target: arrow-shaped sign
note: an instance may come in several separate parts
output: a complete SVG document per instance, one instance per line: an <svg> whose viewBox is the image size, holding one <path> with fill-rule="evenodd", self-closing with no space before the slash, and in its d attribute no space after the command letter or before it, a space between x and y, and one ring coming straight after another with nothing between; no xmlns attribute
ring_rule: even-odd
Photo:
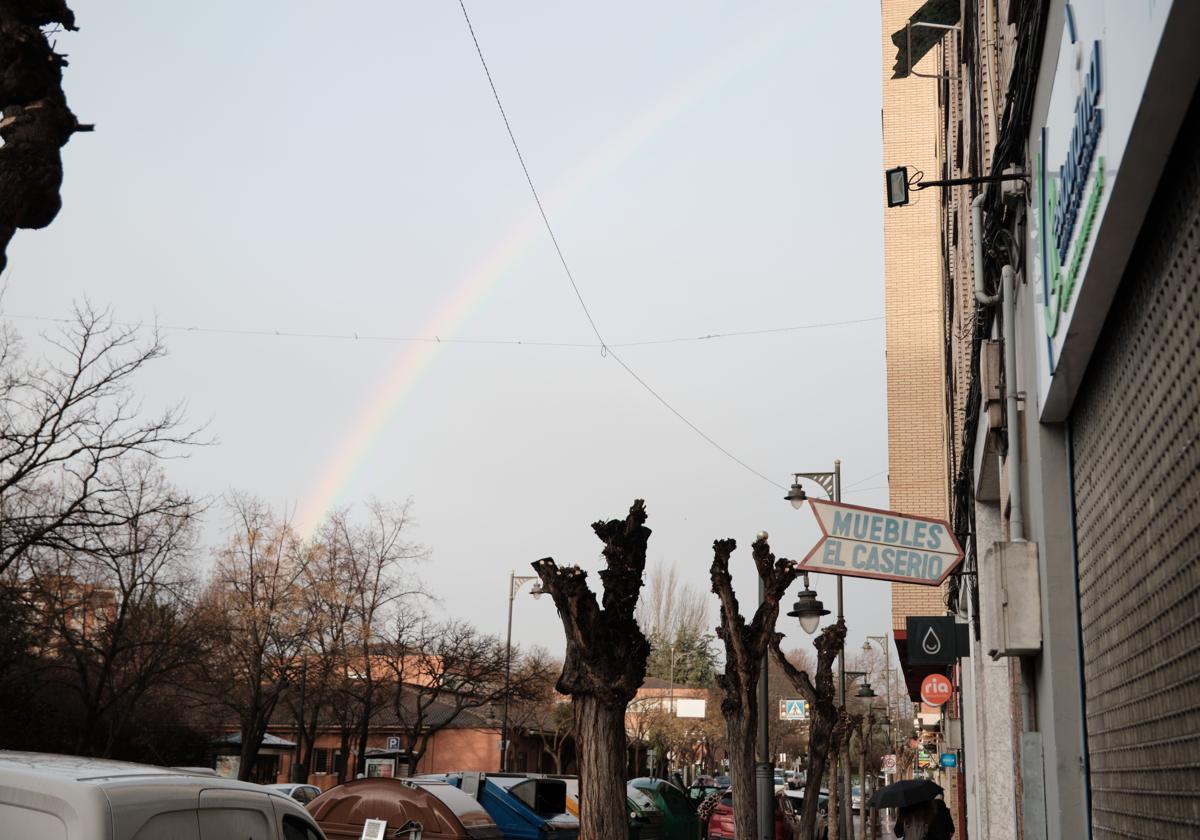
<svg viewBox="0 0 1200 840"><path fill-rule="evenodd" d="M901 514L891 511L812 499L809 503L824 535L799 565L809 571L937 586L962 562L964 554L948 523L942 520Z"/></svg>

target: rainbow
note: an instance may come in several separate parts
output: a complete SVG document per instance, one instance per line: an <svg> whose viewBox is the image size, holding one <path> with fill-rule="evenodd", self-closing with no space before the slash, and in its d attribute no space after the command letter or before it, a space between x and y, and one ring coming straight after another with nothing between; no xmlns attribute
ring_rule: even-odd
<svg viewBox="0 0 1200 840"><path fill-rule="evenodd" d="M551 191L542 195L547 213L553 220L579 199L587 190L631 157L638 149L676 117L747 65L771 56L791 32L779 20L770 22L740 40L703 71L682 81L591 150ZM318 481L299 507L294 521L301 536L307 537L314 533L323 518L340 504L375 444L382 437L406 396L412 392L438 355L440 343L420 342L400 352L394 365L374 388L365 406L355 413L356 420L320 473ZM430 336L453 336L522 255L547 234L531 199L530 207L487 254L468 270L419 334ZM504 136L498 126L497 143Z"/></svg>

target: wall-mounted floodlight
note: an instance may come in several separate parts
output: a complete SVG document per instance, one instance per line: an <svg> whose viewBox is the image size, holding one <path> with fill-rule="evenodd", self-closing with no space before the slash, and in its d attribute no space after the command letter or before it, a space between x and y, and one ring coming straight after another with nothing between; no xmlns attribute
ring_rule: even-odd
<svg viewBox="0 0 1200 840"><path fill-rule="evenodd" d="M909 191L907 167L901 166L886 170L887 199L889 208L908 204L909 198Z"/></svg>
<svg viewBox="0 0 1200 840"><path fill-rule="evenodd" d="M927 181L923 181L923 173L918 170L910 179L906 165L885 170L888 208L909 204L910 191L917 191L932 187L944 187L968 185L977 185L1015 180L1026 181L1028 176L1012 166L1002 174L976 177L954 178Z"/></svg>

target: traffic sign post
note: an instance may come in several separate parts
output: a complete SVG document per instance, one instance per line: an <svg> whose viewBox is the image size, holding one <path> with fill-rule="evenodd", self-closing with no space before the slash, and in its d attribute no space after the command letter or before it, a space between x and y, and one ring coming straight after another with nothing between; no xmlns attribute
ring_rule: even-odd
<svg viewBox="0 0 1200 840"><path fill-rule="evenodd" d="M808 720L808 705L806 700L800 699L780 699L780 720L798 721Z"/></svg>
<svg viewBox="0 0 1200 840"><path fill-rule="evenodd" d="M387 737L387 751L398 751L400 748L400 737Z"/></svg>
<svg viewBox="0 0 1200 840"><path fill-rule="evenodd" d="M889 754L881 757L881 769L885 772L895 772L897 767L897 758L895 754Z"/></svg>
<svg viewBox="0 0 1200 840"><path fill-rule="evenodd" d="M902 514L896 512L813 499L808 501L822 532L822 538L798 565L809 571L933 586L940 585L963 560L964 552L946 521Z"/></svg>
<svg viewBox="0 0 1200 840"><path fill-rule="evenodd" d="M929 674L922 682L920 694L922 702L932 706L941 706L952 697L953 689L950 681L944 674Z"/></svg>

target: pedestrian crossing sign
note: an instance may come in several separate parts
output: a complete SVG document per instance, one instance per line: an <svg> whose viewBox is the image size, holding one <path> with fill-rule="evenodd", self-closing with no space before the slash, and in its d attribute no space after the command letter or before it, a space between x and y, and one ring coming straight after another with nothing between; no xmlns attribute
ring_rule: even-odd
<svg viewBox="0 0 1200 840"><path fill-rule="evenodd" d="M806 700L802 699L780 699L780 720L799 721L808 720L808 704Z"/></svg>

